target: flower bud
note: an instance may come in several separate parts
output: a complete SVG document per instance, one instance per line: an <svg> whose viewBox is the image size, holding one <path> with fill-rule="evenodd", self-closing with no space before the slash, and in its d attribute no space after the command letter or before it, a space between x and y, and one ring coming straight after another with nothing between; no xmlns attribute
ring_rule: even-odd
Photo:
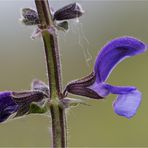
<svg viewBox="0 0 148 148"><path fill-rule="evenodd" d="M21 21L26 25L38 25L39 23L39 18L37 12L35 10L28 8L23 8L22 11L22 16Z"/></svg>
<svg viewBox="0 0 148 148"><path fill-rule="evenodd" d="M54 20L59 20L57 21L66 20L77 18L81 16L83 16L81 15L85 12L84 11L79 3L73 3L68 5L67 5L62 8L58 10L54 13Z"/></svg>

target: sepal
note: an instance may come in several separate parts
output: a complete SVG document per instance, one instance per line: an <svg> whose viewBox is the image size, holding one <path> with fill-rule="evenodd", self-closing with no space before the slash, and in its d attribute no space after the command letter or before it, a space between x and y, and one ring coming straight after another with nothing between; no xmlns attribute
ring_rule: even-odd
<svg viewBox="0 0 148 148"><path fill-rule="evenodd" d="M37 114L37 113L40 114L46 113L48 110L46 106L42 106L39 104L35 102L34 102L30 104L29 113L30 115L30 113Z"/></svg>
<svg viewBox="0 0 148 148"><path fill-rule="evenodd" d="M36 28L35 28L31 35L31 39L33 40L39 37L41 37L42 33L42 30L38 27Z"/></svg>
<svg viewBox="0 0 148 148"><path fill-rule="evenodd" d="M89 105L87 104L82 100L80 99L69 98L65 97L67 98L64 98L61 100L65 108L74 107L78 105L82 105L80 104L85 105Z"/></svg>
<svg viewBox="0 0 148 148"><path fill-rule="evenodd" d="M103 99L103 97L102 97L94 91L88 87L91 85L95 82L96 77L94 72L92 73L86 77L82 78L82 79L70 82L66 87L65 92L64 90L65 95L67 91L68 92L76 95L84 96L95 99Z"/></svg>
<svg viewBox="0 0 148 148"><path fill-rule="evenodd" d="M66 21L62 21L64 22L56 23L55 25L58 30L67 31L69 29L68 22Z"/></svg>
<svg viewBox="0 0 148 148"><path fill-rule="evenodd" d="M31 84L31 89L34 90L42 91L43 92L49 97L49 88L45 83L40 80L34 79Z"/></svg>
<svg viewBox="0 0 148 148"><path fill-rule="evenodd" d="M30 109L30 104L33 102L40 102L44 99L48 97L48 96L41 91L37 91L33 90L35 91L28 91L16 92L12 92L12 97L13 99L19 107L18 108L17 114L14 116L16 117L24 115L28 113Z"/></svg>

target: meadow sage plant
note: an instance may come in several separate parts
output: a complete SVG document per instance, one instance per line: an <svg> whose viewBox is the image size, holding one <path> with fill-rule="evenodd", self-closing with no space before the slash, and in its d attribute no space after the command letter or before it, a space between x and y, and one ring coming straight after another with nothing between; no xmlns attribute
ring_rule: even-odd
<svg viewBox="0 0 148 148"><path fill-rule="evenodd" d="M114 86L107 83L106 81L109 76L111 72L116 66L120 62L126 58L145 52L147 48L146 44L136 38L125 36L114 39L106 44L101 50L97 56L95 64L91 74L81 79L75 80L67 84L64 90L62 89L60 56L57 38L59 29L60 30L64 31L68 29L68 20L77 18L83 15L84 12L82 8L79 3L74 3L67 5L56 11L51 8L47 0L35 0L36 7L37 11L27 8L22 9L22 16L21 21L26 25L35 25L36 29L32 35L32 39L40 35L43 39L46 64L47 71L48 85L43 82L39 80L33 80L32 84L30 89L23 91L13 92L15 91L10 91L0 92L0 122L4 122L10 119L33 113L43 114L50 111L52 123L52 147L67 147L67 140L66 109L83 102L79 99L68 98L69 93L76 95L83 96L94 99L99 103L99 99L103 99L110 94L116 94L117 97L113 104L114 111L119 115L128 118L130 118L134 116L141 102L141 93L136 87L132 86Z"/></svg>

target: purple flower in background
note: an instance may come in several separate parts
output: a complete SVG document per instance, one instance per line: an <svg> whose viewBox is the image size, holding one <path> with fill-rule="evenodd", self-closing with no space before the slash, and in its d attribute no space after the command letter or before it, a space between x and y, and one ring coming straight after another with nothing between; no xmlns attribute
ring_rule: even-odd
<svg viewBox="0 0 148 148"><path fill-rule="evenodd" d="M66 89L65 91L78 95L86 96L91 98L100 99L101 99L107 96L111 93L112 94L116 94L118 95L116 99L113 104L114 111L119 115L123 116L127 118L130 118L135 115L136 112L141 102L141 92L138 91L136 87L130 86L113 86L106 83L106 81L110 74L117 64L126 58L129 57L142 53L146 51L147 45L146 45L142 42L132 37L121 37L115 39L111 41L105 45L97 56L94 68L94 72L90 75L80 80L74 81L67 85Z"/></svg>
<svg viewBox="0 0 148 148"><path fill-rule="evenodd" d="M11 93L12 92L0 92L0 122L2 122L6 120L7 118L18 110L18 106L14 101L12 98Z"/></svg>

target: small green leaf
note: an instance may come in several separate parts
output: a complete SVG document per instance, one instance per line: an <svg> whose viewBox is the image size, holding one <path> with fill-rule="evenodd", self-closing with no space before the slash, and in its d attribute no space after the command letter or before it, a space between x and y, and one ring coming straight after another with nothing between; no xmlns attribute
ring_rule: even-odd
<svg viewBox="0 0 148 148"><path fill-rule="evenodd" d="M33 103L30 104L29 114L30 113L39 113L40 114L48 112L47 111L47 107L46 106L42 107L38 105L38 104L33 102Z"/></svg>
<svg viewBox="0 0 148 148"><path fill-rule="evenodd" d="M57 23L56 26L58 30L67 31L69 29L68 22L66 21L62 21L64 22Z"/></svg>
<svg viewBox="0 0 148 148"><path fill-rule="evenodd" d="M78 105L85 105L89 106L89 104L85 103L84 100L71 98L64 98L63 100L62 98L62 102L66 108L70 107L74 107Z"/></svg>

